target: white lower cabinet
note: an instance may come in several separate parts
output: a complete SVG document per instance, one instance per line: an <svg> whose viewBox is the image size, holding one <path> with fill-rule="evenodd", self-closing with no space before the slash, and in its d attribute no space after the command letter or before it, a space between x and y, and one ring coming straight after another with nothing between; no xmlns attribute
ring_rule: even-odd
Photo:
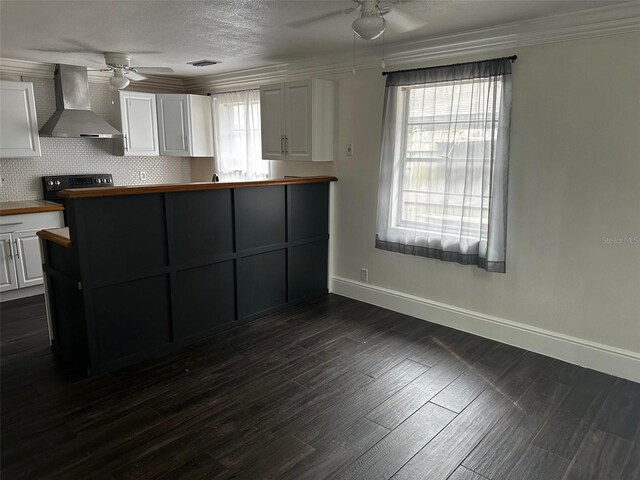
<svg viewBox="0 0 640 480"><path fill-rule="evenodd" d="M15 258L16 272L19 288L37 285L43 283L42 261L39 238L36 234L37 230L31 230L27 231L17 232L12 235L15 248L14 254Z"/></svg>
<svg viewBox="0 0 640 480"><path fill-rule="evenodd" d="M42 260L39 237L35 235L37 231L48 228L57 228L64 225L63 217L61 212L45 212L5 216L0 217L0 292L15 290L43 284Z"/></svg>
<svg viewBox="0 0 640 480"><path fill-rule="evenodd" d="M0 234L0 291L7 291L17 289L18 285L16 273L16 268L14 260L14 255L11 234L6 233L4 234Z"/></svg>
<svg viewBox="0 0 640 480"><path fill-rule="evenodd" d="M2 248L0 272L0 291L6 291L43 284L42 260L40 249L39 238L36 234L37 230L29 230L20 232L0 234L0 244Z"/></svg>

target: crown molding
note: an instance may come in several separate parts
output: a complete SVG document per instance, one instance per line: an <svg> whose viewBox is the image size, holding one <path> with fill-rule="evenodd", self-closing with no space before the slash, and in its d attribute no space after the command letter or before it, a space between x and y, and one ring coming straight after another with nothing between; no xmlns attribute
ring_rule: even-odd
<svg viewBox="0 0 640 480"><path fill-rule="evenodd" d="M640 32L640 1L631 1L626 3L549 16L470 31L455 33L417 41L386 45L385 63L387 67L406 67L439 59L541 44L569 41L636 32ZM241 88L250 88L263 84L295 79L349 73L352 69L352 51L338 54L200 77L184 78L185 91L196 93L215 92ZM357 59L356 70L380 68L381 53L379 44L372 47L361 47L359 42L356 52Z"/></svg>
<svg viewBox="0 0 640 480"><path fill-rule="evenodd" d="M54 64L46 64L6 58L0 58L0 75L4 78L14 78L18 79L23 76L28 76L34 78L53 78L54 70Z"/></svg>

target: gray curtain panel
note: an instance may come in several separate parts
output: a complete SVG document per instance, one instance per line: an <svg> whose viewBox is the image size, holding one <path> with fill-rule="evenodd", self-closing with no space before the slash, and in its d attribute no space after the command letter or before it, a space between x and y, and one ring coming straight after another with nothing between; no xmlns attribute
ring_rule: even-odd
<svg viewBox="0 0 640 480"><path fill-rule="evenodd" d="M511 60L504 58L455 65L389 73L386 84L378 197L376 248L396 252L473 265L491 272L506 272L506 236L510 116L511 104Z"/></svg>

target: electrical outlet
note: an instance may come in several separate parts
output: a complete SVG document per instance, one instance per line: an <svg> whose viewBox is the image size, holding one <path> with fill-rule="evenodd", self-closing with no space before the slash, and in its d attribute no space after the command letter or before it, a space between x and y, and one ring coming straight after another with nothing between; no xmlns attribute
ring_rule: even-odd
<svg viewBox="0 0 640 480"><path fill-rule="evenodd" d="M368 269L364 268L361 268L360 277L361 281L366 282L368 282Z"/></svg>
<svg viewBox="0 0 640 480"><path fill-rule="evenodd" d="M348 143L346 146L346 155L348 156L352 156L353 154L353 145L352 143Z"/></svg>
<svg viewBox="0 0 640 480"><path fill-rule="evenodd" d="M146 181L147 179L147 172L145 171L140 170L139 173L139 179L142 181Z"/></svg>

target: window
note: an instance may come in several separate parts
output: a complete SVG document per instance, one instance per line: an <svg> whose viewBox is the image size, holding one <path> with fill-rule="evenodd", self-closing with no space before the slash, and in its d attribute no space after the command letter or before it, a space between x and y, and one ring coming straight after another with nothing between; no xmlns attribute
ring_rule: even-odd
<svg viewBox="0 0 640 480"><path fill-rule="evenodd" d="M398 227L412 227L454 235L459 231L468 236L486 238L489 200L488 176L482 174L484 159L492 155L491 147L497 139L497 118L479 100L493 97L492 88L497 88L496 96L500 95L500 85L484 79L476 84L470 81L458 83L449 82L405 89L403 93L406 104L404 122L406 126L403 148L403 165L396 180L400 190L396 223ZM462 111L452 123L451 114L452 104ZM499 104L495 110L499 116Z"/></svg>
<svg viewBox="0 0 640 480"><path fill-rule="evenodd" d="M261 153L260 108L259 90L249 90L236 92L213 95L215 155L216 172L222 181L253 180L268 179L270 172L269 168L270 162L262 160Z"/></svg>
<svg viewBox="0 0 640 480"><path fill-rule="evenodd" d="M492 271L504 271L504 248L497 245L505 245L506 191L510 97L510 86L507 82L510 61L505 59L481 68L473 68L482 62L399 73L399 78L388 78L386 97L378 209L377 248L468 264L474 264ZM494 255L496 248L503 254ZM487 73L492 67L495 74Z"/></svg>

